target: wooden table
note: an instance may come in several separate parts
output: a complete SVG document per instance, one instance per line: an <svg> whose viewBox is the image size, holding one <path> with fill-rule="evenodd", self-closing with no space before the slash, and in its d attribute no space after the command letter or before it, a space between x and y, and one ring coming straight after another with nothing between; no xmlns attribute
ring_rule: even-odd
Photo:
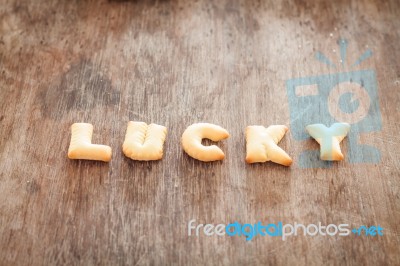
<svg viewBox="0 0 400 266"><path fill-rule="evenodd" d="M231 265L316 265L327 264L377 265L400 264L400 121L400 3L396 1L278 1L226 0L80 1L34 1L0 0L0 265L159 265L163 264L198 265L224 264ZM319 149L315 140L297 141L291 128L279 145L293 157L295 163L289 168L270 163L249 165L245 163L245 128L249 125L291 124L286 81L295 78L347 71L341 64L337 41L340 37L348 40L347 59L352 63L366 50L370 49L374 55L355 68L375 70L382 130L361 134L360 140L377 148L381 154L380 162L352 164L347 161L336 163L330 168L304 168L299 165L299 155L306 149ZM196 219L195 223L226 224L236 221L243 223L265 222L338 224L347 223L354 227L378 225L384 228L384 236L293 236L284 241L280 237L258 236L247 242L244 236L188 236L188 221ZM121 147L129 119L164 125L168 128L163 160L154 162L137 162L124 157ZM223 162L202 163L187 156L180 146L180 136L188 125L202 121L217 124L227 129L232 137L218 144L227 155ZM87 122L94 125L93 142L109 145L113 148L112 162L108 163L67 159L67 151L70 139L70 125L75 122ZM334 70L314 59L317 51L323 52L338 67ZM349 143L345 140L342 145L346 157Z"/></svg>

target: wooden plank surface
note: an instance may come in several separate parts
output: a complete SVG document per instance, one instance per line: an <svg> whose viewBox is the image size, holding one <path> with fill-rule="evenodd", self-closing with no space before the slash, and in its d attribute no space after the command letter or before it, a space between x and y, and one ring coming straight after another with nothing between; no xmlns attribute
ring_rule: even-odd
<svg viewBox="0 0 400 266"><path fill-rule="evenodd" d="M400 48L400 3L396 1L305 1L207 0L112 1L0 0L0 265L147 265L176 264L185 265L240 264L303 265L389 265L400 265L400 151ZM336 62L340 59L336 41L339 37L349 40L347 55L353 63L366 48L373 50L373 56L363 62L362 68L375 69L382 123L382 131L361 135L361 139L381 150L381 162L374 164L351 164L345 161L328 168L303 169L298 164L299 154L306 149L317 149L318 145L312 140L301 142L295 140L290 130L279 145L292 156L295 163L289 168L270 163L246 165L244 130L247 125L290 124L290 110L285 82L292 78L337 72L315 60L315 51L322 51ZM274 237L259 237L247 242L243 237L188 237L187 224L192 218L198 223L258 222L347 223L354 225L381 225L385 235L377 237L349 237L297 236L284 241ZM136 162L124 157L121 148L128 120L158 123L169 128L163 160L155 162ZM231 138L218 144L227 155L223 162L204 163L193 160L181 150L180 137L186 127L200 121L218 124L230 132ZM94 142L112 146L113 154L111 163L69 160L66 156L70 138L70 125L76 121L94 124ZM348 142L342 144L346 155Z"/></svg>

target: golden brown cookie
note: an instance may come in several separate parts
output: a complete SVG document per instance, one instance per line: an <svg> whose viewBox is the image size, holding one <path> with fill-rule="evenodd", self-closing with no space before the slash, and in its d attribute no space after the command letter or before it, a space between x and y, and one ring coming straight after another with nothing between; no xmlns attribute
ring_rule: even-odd
<svg viewBox="0 0 400 266"><path fill-rule="evenodd" d="M246 153L247 151L246 160L247 163L253 163L271 161L285 166L289 166L292 164L292 160L286 152L277 145L286 133L288 129L285 125L273 125L266 128L263 126L248 126L246 129Z"/></svg>
<svg viewBox="0 0 400 266"><path fill-rule="evenodd" d="M68 157L71 159L100 160L99 161L109 162L111 160L111 156L112 152L111 147L105 145L93 144L91 142L93 131L93 126L88 123L74 123L71 127L71 140L68 152Z"/></svg>
<svg viewBox="0 0 400 266"><path fill-rule="evenodd" d="M229 134L226 130L219 126L214 124L206 123L196 123L188 127L184 132L182 136L182 146L186 153L190 156L201 161L208 162L210 161L223 160L225 156L223 151L219 147L215 145L207 146L202 145L202 139L205 138L209 139L213 141L219 141L228 138Z"/></svg>
<svg viewBox="0 0 400 266"><path fill-rule="evenodd" d="M128 157L134 160L141 160L145 161L156 160L162 159L163 153L163 145L165 141L167 132L167 128L161 125L153 124L148 125L144 122L129 121L123 145L123 153Z"/></svg>

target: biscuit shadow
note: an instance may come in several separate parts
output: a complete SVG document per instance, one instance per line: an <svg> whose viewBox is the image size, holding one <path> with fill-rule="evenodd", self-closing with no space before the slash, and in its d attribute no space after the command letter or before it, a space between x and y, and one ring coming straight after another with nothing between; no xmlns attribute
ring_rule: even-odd
<svg viewBox="0 0 400 266"><path fill-rule="evenodd" d="M74 159L69 159L68 157L65 158L66 166L69 167L73 167L74 169L85 168L90 170L92 168L110 168L110 162L106 162L95 160Z"/></svg>
<svg viewBox="0 0 400 266"><path fill-rule="evenodd" d="M134 160L126 156L122 153L121 153L123 164L124 164L123 167L127 167L129 169L134 171L137 170L142 170L151 171L153 167L156 167L162 165L163 160L165 160L164 158L160 160L154 160L146 161Z"/></svg>

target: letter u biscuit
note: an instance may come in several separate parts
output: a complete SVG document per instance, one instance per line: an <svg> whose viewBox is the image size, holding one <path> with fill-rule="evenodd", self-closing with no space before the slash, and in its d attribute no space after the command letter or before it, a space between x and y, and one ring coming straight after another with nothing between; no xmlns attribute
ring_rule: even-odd
<svg viewBox="0 0 400 266"><path fill-rule="evenodd" d="M167 133L167 128L163 126L155 124L148 125L144 122L129 121L123 145L123 153L128 157L134 160L141 160L145 161L156 160L162 159L163 153L163 145L165 141Z"/></svg>

